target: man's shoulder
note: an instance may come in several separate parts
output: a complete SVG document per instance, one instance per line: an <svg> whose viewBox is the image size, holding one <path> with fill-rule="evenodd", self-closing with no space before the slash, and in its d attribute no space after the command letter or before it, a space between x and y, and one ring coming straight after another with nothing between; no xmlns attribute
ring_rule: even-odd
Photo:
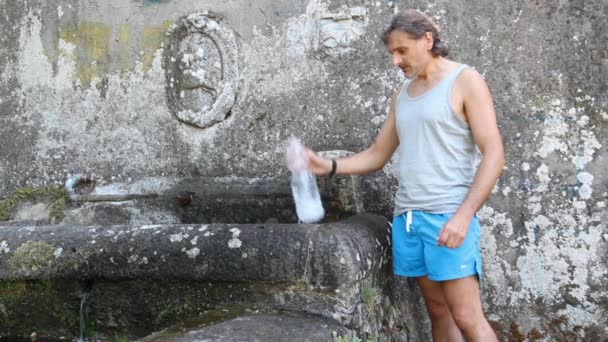
<svg viewBox="0 0 608 342"><path fill-rule="evenodd" d="M483 77L475 67L462 63L460 63L460 65L463 69L460 73L458 80L463 79L470 81L483 81Z"/></svg>
<svg viewBox="0 0 608 342"><path fill-rule="evenodd" d="M486 83L483 76L473 67L465 64L460 64L466 67L461 71L456 80L456 86L463 90L473 90L481 86L485 86Z"/></svg>

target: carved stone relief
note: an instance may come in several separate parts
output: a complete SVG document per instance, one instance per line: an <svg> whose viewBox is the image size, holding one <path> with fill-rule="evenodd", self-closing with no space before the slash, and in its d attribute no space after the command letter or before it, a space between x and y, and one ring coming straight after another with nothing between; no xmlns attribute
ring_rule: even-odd
<svg viewBox="0 0 608 342"><path fill-rule="evenodd" d="M221 17L208 12L199 12L180 18L169 33L170 37L169 45L165 52L165 63L168 103L175 116L183 122L203 128L211 126L225 119L234 104L238 85L238 47L235 35L224 23Z"/></svg>
<svg viewBox="0 0 608 342"><path fill-rule="evenodd" d="M367 23L367 10L363 7L354 7L352 8L341 8L340 11L331 13L330 12L322 13L317 23L317 41L315 44L316 49L321 51L324 55L331 56L336 56L347 53L352 51L352 44L365 34Z"/></svg>

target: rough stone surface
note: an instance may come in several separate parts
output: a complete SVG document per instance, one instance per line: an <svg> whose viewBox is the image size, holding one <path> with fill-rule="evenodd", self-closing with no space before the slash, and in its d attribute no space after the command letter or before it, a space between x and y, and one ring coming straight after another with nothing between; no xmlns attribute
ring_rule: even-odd
<svg viewBox="0 0 608 342"><path fill-rule="evenodd" d="M341 327L330 321L317 318L288 315L257 314L259 315L246 315L220 323L200 328L194 328L176 333L164 332L137 340L141 342L163 341L186 342L222 342L227 341L278 342L286 341L303 342L333 342L333 333L340 331Z"/></svg>
<svg viewBox="0 0 608 342"><path fill-rule="evenodd" d="M379 306L387 295L381 291L389 276L388 238L391 228L382 216L359 215L339 222L316 225L260 224L214 224L119 226L0 226L0 301L7 316L6 326L0 325L0 334L25 334L34 322L28 319L27 312L41 305L60 308L78 301L74 292L56 293L63 283L72 288L83 280L82 289L86 291L97 331L109 328L139 337L221 304L261 305L323 316L349 329L378 334L390 334L381 322L394 313ZM56 310L49 310L49 316L37 326L45 332L65 331L74 325L65 321L65 314L54 316ZM46 285L47 293L27 287L28 283ZM78 316L78 305L72 307L74 318ZM401 318L397 315L390 319L402 322Z"/></svg>
<svg viewBox="0 0 608 342"><path fill-rule="evenodd" d="M350 287L368 272L374 273L388 263L387 248L388 230L386 221L379 216L361 215L337 223L318 225L252 224L217 224L118 226L52 226L0 227L0 240L5 247L0 255L0 279L9 280L56 278L79 279L131 279L135 278L158 279L172 278L217 281L236 281L301 282L306 285L333 290Z"/></svg>
<svg viewBox="0 0 608 342"><path fill-rule="evenodd" d="M396 10L415 7L431 15L444 30L453 58L476 67L486 78L494 96L507 151L507 165L489 203L479 214L486 228L483 240L485 259L483 298L489 317L503 339L607 339L608 236L606 232L608 192L607 168L608 84L605 79L608 69L608 4L605 0L567 1L380 1L369 2L326 0L269 1L129 1L62 0L54 1L3 2L0 8L0 194L9 198L17 188L62 185L69 176L78 173L93 175L99 186L150 181L159 178L184 179L234 176L249 179L288 178L281 151L290 134L296 134L313 149L359 151L370 144L384 121L393 89L403 80L393 68L378 35ZM162 64L169 41L168 30L181 17L207 10L220 14L235 33L240 48L238 89L230 114L223 121L204 129L180 122L173 116L167 96L166 68ZM390 215L395 181L388 166L384 182L363 182L357 204L367 210ZM408 305L418 297L402 280L395 280L395 298L411 292ZM150 221L178 218L170 208L150 215ZM288 220L289 212L282 218L268 210L269 219ZM413 313L393 302L402 312ZM137 219L137 205L132 214Z"/></svg>

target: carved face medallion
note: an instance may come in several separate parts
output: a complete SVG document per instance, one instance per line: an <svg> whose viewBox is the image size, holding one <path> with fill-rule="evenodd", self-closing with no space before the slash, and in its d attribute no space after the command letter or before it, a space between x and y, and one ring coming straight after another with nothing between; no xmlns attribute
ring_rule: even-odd
<svg viewBox="0 0 608 342"><path fill-rule="evenodd" d="M189 15L180 19L170 32L170 43L165 53L165 63L168 103L175 116L182 121L203 128L208 127L225 119L234 104L238 83L238 47L234 33L226 26L218 16L204 12Z"/></svg>

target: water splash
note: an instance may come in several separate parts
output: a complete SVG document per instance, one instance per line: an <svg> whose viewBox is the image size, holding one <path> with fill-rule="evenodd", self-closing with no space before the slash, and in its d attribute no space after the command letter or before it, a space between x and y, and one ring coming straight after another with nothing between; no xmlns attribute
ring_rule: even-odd
<svg viewBox="0 0 608 342"><path fill-rule="evenodd" d="M89 288L90 287L86 286L82 288L80 298L81 296L80 311L80 332L79 337L77 341L80 342L86 342L86 339L84 335L85 333L86 321L86 317L87 301L89 294Z"/></svg>

